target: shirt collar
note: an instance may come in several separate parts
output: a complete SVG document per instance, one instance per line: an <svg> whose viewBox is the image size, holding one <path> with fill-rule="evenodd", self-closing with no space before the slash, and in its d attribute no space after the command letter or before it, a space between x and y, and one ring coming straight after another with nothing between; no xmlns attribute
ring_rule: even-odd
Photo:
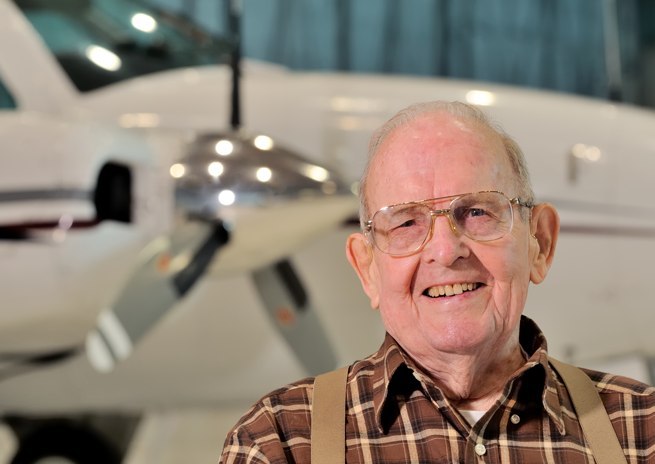
<svg viewBox="0 0 655 464"><path fill-rule="evenodd" d="M382 432L385 428L385 421L383 415L385 411L394 408L387 408L393 397L391 392L400 389L409 394L421 386L412 375L412 362L393 338L392 336L387 333L384 341L377 354L380 361L375 365L373 377L373 401L377 424ZM406 383L409 379L410 384Z"/></svg>
<svg viewBox="0 0 655 464"><path fill-rule="evenodd" d="M374 385L373 400L378 428L383 432L387 427L385 419L387 410L397 410L397 407L389 407L394 398L398 398L398 393L402 393L407 398L414 392L421 389L421 383L413 376L414 372L420 371L413 361L390 335L386 334L384 342L375 356L379 361L376 365L373 376ZM544 409L554 423L561 434L565 434L562 405L562 386L557 381L555 375L548 362L547 343L544 335L534 321L523 315L520 324L520 343L528 358L525 364L512 376L512 380L520 379L525 372L532 369L540 369L543 373L544 383L542 387L533 386L530 388L543 388L541 396Z"/></svg>
<svg viewBox="0 0 655 464"><path fill-rule="evenodd" d="M521 374L531 369L538 369L542 371L545 377L542 394L542 402L544 409L556 426L560 434L564 435L566 431L564 424L562 401L562 397L564 393L563 387L558 381L553 369L550 366L548 359L547 342L545 336L534 321L525 316L522 316L520 328L520 344L525 351L528 357L525 365L517 372L516 377L520 377Z"/></svg>

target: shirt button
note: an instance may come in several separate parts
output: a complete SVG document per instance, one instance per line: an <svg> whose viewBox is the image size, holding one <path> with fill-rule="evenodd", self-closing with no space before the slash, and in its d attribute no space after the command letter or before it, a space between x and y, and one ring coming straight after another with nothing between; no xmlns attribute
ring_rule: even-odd
<svg viewBox="0 0 655 464"><path fill-rule="evenodd" d="M520 416L516 414L512 414L510 418L511 423L517 425L521 420Z"/></svg>
<svg viewBox="0 0 655 464"><path fill-rule="evenodd" d="M480 443L475 445L474 450L477 455L482 456L486 453L486 446Z"/></svg>

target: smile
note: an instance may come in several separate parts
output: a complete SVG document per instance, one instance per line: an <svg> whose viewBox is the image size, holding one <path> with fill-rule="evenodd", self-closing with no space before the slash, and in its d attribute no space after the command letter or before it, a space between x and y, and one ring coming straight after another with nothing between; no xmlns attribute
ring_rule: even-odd
<svg viewBox="0 0 655 464"><path fill-rule="evenodd" d="M434 298L445 296L450 296L457 295L461 294L465 292L472 291L478 288L479 284L477 283L456 283L456 284L440 286L434 286L429 288L424 291L424 295Z"/></svg>

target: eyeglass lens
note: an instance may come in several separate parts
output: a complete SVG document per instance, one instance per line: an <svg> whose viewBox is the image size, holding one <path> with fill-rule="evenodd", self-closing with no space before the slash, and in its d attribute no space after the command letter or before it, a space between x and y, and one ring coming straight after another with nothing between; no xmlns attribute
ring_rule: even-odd
<svg viewBox="0 0 655 464"><path fill-rule="evenodd" d="M372 219L371 230L373 241L383 252L395 255L400 255L410 253L420 248L428 237L432 226L432 211L448 216L452 226L457 232L477 241L489 241L499 239L509 232L512 226L512 205L505 195L499 192L480 192L460 196L452 200L448 208L431 210L429 205L430 201L405 204L392 206L379 210Z"/></svg>

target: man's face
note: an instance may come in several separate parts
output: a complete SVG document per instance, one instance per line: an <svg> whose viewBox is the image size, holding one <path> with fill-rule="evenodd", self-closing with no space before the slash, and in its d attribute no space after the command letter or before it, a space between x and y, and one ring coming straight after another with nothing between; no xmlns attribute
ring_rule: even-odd
<svg viewBox="0 0 655 464"><path fill-rule="evenodd" d="M503 349L517 341L519 320L526 300L532 266L538 253L537 240L530 236L530 225L521 214L521 207L515 206L513 231L501 239L482 243L454 233L445 216L438 216L434 225L434 234L422 250L410 256L392 257L374 248L356 247L359 251L349 250L351 262L358 271L373 306L379 307L387 331L416 359L433 356L435 352L469 354L487 350ZM492 132L472 122L455 120L449 114L427 114L394 130L382 143L370 172L368 183L368 205L370 214L385 206L405 202L487 190L503 191L510 199L518 195L515 177L499 137ZM434 297L440 287L473 283L474 290L450 296ZM448 208L447 202L438 204L436 208Z"/></svg>

